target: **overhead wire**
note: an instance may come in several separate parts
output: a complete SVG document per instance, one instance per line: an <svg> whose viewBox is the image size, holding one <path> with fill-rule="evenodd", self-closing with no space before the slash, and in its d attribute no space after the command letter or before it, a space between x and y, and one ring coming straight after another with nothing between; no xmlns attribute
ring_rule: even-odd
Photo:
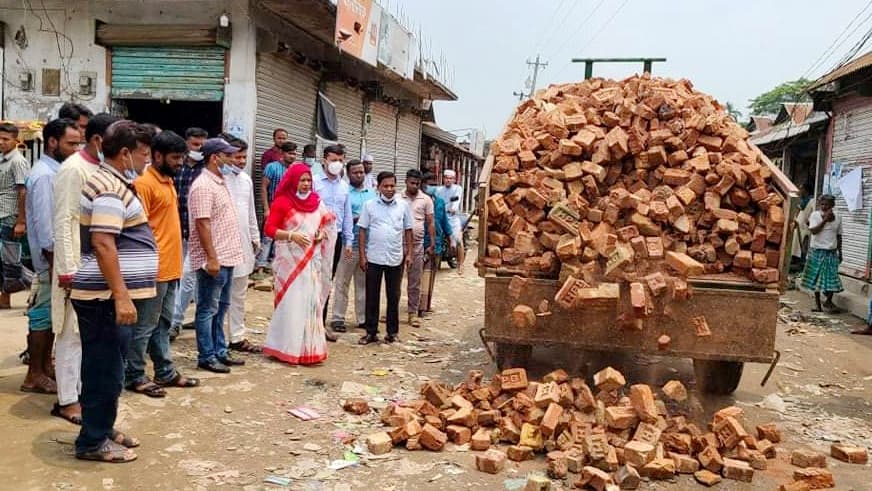
<svg viewBox="0 0 872 491"><path fill-rule="evenodd" d="M583 2L576 0L570 9L562 17L558 24L549 28L549 36L546 37L546 41L542 43L541 47L544 49L555 40L554 36L564 31L563 28L567 21L573 18L573 15L578 7L583 4ZM577 31L577 28L569 30L570 33ZM603 1L605 0L600 0L600 5Z"/></svg>
<svg viewBox="0 0 872 491"><path fill-rule="evenodd" d="M560 12L565 4L566 0L560 0L556 7L547 21L541 27L537 33L535 38L536 40L534 52L538 52L547 33L554 32L548 28L554 21L556 17Z"/></svg>
<svg viewBox="0 0 872 491"><path fill-rule="evenodd" d="M624 0L612 14L600 27L594 34L593 36L586 41L578 51L579 53L583 53L585 49L591 45L598 37L611 23L629 2L629 0ZM554 78L556 79L566 68L572 64L571 60L562 66L560 70L555 73Z"/></svg>
<svg viewBox="0 0 872 491"><path fill-rule="evenodd" d="M548 59L555 59L556 55L561 53L573 39L573 34L580 32L582 27L591 19L605 2L605 0L600 0L582 21L573 29L569 31L570 33L568 37L564 41L556 50L552 51L552 54L548 56Z"/></svg>
<svg viewBox="0 0 872 491"><path fill-rule="evenodd" d="M809 75L823 63L833 55L838 48L836 45L839 41L851 27L858 18L868 9L872 6L872 0L870 0L852 19L821 55L813 62L800 78L804 78ZM847 37L838 44L841 46L847 38Z"/></svg>

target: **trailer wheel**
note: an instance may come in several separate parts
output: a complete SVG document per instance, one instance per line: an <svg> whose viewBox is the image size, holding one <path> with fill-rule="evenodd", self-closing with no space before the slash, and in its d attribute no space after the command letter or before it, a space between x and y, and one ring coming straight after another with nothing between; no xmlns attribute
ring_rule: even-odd
<svg viewBox="0 0 872 491"><path fill-rule="evenodd" d="M701 392L714 394L727 395L732 394L738 387L743 371L744 364L741 362L693 359L696 384Z"/></svg>
<svg viewBox="0 0 872 491"><path fill-rule="evenodd" d="M520 345L505 343L496 343L496 361L498 369L502 370L510 368L526 368L531 357L532 351L532 346L528 345Z"/></svg>

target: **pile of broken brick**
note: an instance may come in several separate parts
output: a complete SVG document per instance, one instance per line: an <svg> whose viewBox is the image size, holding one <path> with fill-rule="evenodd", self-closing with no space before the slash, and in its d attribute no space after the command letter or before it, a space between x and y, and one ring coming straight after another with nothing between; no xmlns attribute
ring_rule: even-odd
<svg viewBox="0 0 872 491"><path fill-rule="evenodd" d="M421 389L422 398L389 406L381 412L381 421L390 428L367 436L365 440L370 453L378 455L390 452L394 446L402 445L409 450L441 451L449 440L456 445L467 445L474 451L477 470L493 474L501 472L507 459L518 462L535 459L535 453L546 453L547 477L564 480L575 474L574 486L596 490L637 489L642 479L665 480L680 474L692 474L698 482L711 487L723 478L751 483L755 470L767 469L767 460L776 457L775 444L781 442L780 432L773 423L756 426L756 437L745 430L743 409L733 406L716 411L708 428L703 429L679 414L671 417L667 405L678 406L689 397L684 385L673 379L660 388L664 398L658 398L647 384L626 385L624 375L609 366L593 376L596 395L582 378L570 378L564 370L552 371L539 382L528 381L524 368L507 369L485 382L481 371L472 370L464 381L452 389L437 382L427 382ZM801 450L792 454L791 462L798 467L793 482L781 487L787 491L834 487L832 474L827 470L825 456ZM832 456L848 463L867 463L865 448L838 444L832 447ZM362 415L370 411L365 399L351 399L344 402L344 410ZM528 482L529 490L547 490L548 481L532 477Z"/></svg>

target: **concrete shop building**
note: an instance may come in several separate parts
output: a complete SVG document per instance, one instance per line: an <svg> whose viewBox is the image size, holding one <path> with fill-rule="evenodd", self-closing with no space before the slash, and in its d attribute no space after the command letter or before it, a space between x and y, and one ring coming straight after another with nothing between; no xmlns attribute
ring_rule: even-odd
<svg viewBox="0 0 872 491"><path fill-rule="evenodd" d="M872 52L868 52L815 81L809 90L814 102L814 110L827 112L831 115L826 137L826 166L822 187L823 191L837 194L836 211L842 218L844 259L840 266L840 273L846 292L838 297L839 304L864 319L868 312L868 304L872 291L869 286L872 281L872 180ZM838 179L856 169L862 169L862 207L850 212L844 198L838 191Z"/></svg>
<svg viewBox="0 0 872 491"><path fill-rule="evenodd" d="M0 0L0 26L2 30L2 119L48 121L65 101L77 101L96 111L106 111L180 132L190 126L202 126L212 134L225 130L250 141L255 181L259 181L260 162L255 161L272 143L272 131L278 127L286 128L295 144L327 143L316 138L318 104L333 104L337 141L345 145L350 159L369 153L375 156L376 171L391 170L400 173L420 166L422 116L433 100L457 100L456 96L427 69L433 63L419 58L419 50L406 44L403 55L410 58L405 74L378 63L375 67L340 51L333 42L337 7L328 0L146 0L137 1L79 0L28 2Z"/></svg>

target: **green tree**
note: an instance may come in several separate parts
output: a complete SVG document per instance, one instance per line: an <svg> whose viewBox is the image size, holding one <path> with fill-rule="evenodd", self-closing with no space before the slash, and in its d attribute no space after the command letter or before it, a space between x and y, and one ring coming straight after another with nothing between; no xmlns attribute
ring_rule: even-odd
<svg viewBox="0 0 872 491"><path fill-rule="evenodd" d="M780 111L782 102L810 102L811 100L806 91L811 82L803 77L797 80L785 82L751 100L749 105L750 113L755 115L776 114Z"/></svg>
<svg viewBox="0 0 872 491"><path fill-rule="evenodd" d="M725 112L732 117L734 121L738 122L742 116L742 112L736 108L734 104L728 101L725 106Z"/></svg>

